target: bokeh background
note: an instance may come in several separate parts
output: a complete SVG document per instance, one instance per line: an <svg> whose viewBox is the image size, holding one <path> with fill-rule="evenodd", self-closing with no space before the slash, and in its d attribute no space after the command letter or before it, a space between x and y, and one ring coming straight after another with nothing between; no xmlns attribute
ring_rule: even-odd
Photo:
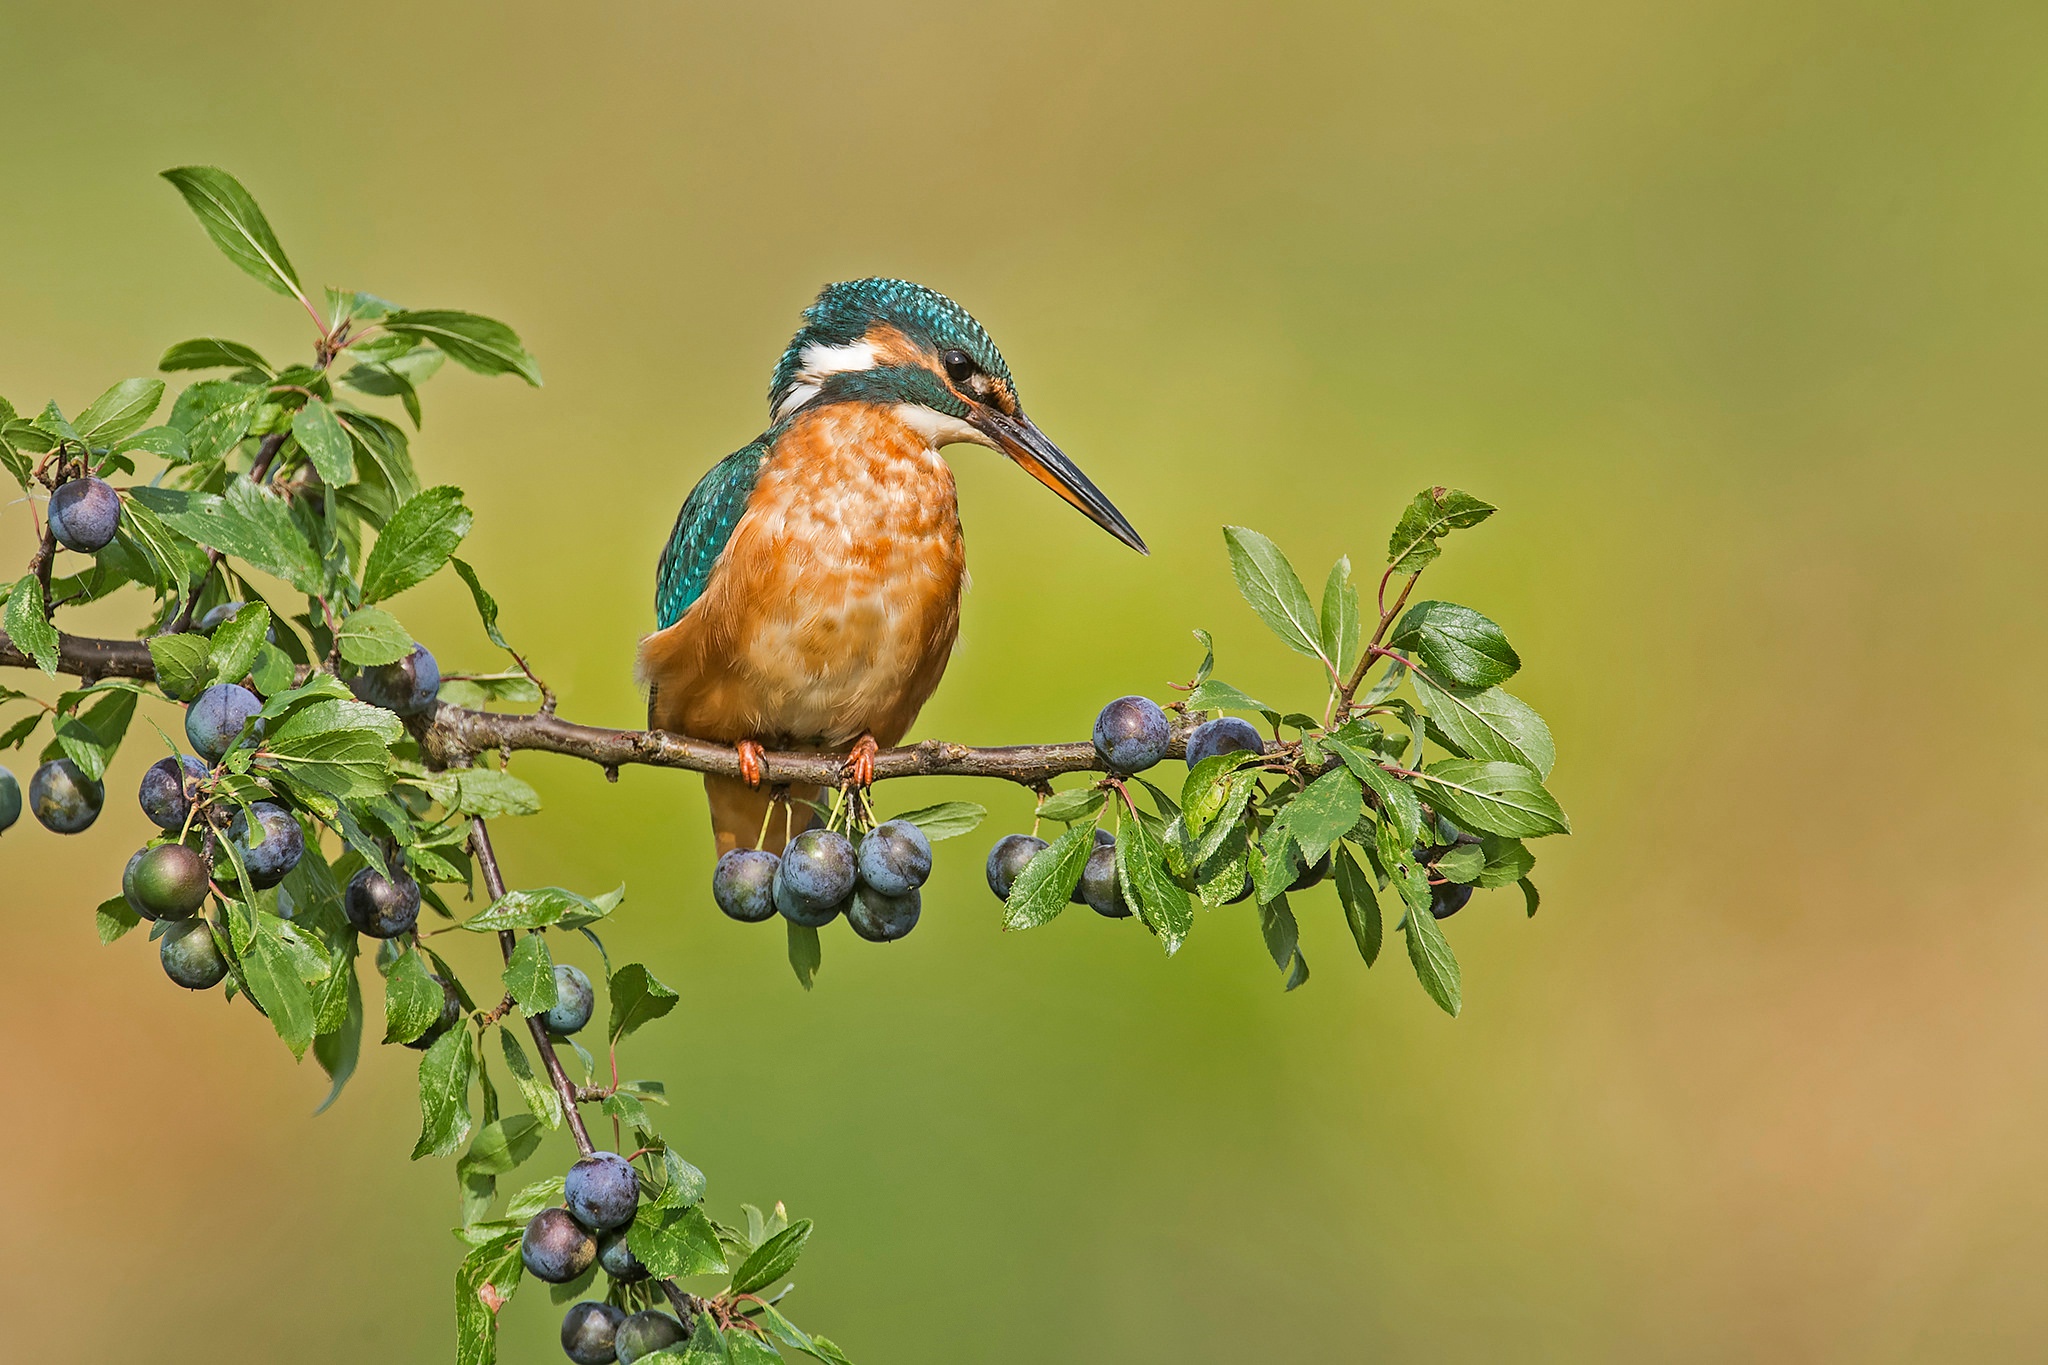
<svg viewBox="0 0 2048 1365"><path fill-rule="evenodd" d="M796 988L777 932L728 923L710 906L702 798L690 778L522 757L550 810L500 836L514 882L630 891L610 941L681 989L685 1006L628 1047L629 1070L669 1080L672 1136L710 1175L714 1211L780 1199L821 1223L791 1308L864 1361L2038 1359L2048 1327L2041 669L2047 10L2019 3L709 5L357 4L340 11L9 0L0 124L0 393L75 408L182 337L220 333L287 355L308 344L303 319L220 260L157 170L194 161L228 166L257 193L306 279L506 317L543 361L544 390L452 372L430 388L421 468L465 487L480 516L467 550L574 718L630 725L653 560L678 503L707 464L760 429L769 367L823 281L899 273L953 292L999 339L1034 414L1128 512L1155 548L1139 561L985 451L955 450L975 575L960 652L918 732L986 743L1080 736L1102 700L1188 675L1197 625L1219 632L1221 675L1260 695L1313 699L1314 680L1235 599L1217 526L1240 521L1274 534L1315 581L1338 553L1375 564L1400 504L1425 483L1468 487L1504 510L1453 544L1430 586L1503 622L1564 752L1553 782L1580 833L1541 845L1542 914L1492 892L1447 926L1466 973L1464 1018L1431 1007L1399 952L1364 970L1327 890L1301 898L1310 984L1284 997L1249 914L1211 912L1172 962L1140 932L1082 916L1004 936L978 870L987 835L944 846L920 932L886 951L833 931L816 992ZM146 755L122 758L108 815L69 843L24 823L0 842L0 1354L12 1359L439 1361L451 1356L454 1190L446 1163L412 1165L412 1055L373 1050L338 1108L245 1010L170 989L140 937L101 949L89 916L145 827L125 797ZM398 604L448 666L494 666L460 586L445 575ZM507 1310L506 1360L559 1360L545 1294ZM27 554L20 507L0 514L0 563ZM1023 795L990 792L997 831L1028 818ZM934 782L893 802L978 793Z"/></svg>

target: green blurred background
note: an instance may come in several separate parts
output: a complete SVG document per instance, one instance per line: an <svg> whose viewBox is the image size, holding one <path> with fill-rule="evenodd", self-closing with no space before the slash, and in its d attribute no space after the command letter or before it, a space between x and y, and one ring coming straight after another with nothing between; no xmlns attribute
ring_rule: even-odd
<svg viewBox="0 0 2048 1365"><path fill-rule="evenodd" d="M986 451L955 450L975 577L958 656L917 732L987 743L1080 736L1102 700L1188 675L1197 625L1218 631L1221 675L1260 695L1312 701L1315 682L1235 598L1217 525L1262 527L1315 579L1338 553L1376 564L1400 503L1428 482L1468 487L1504 509L1432 570L1430 587L1504 623L1564 753L1553 782L1581 832L1540 845L1543 913L1491 892L1447 927L1466 971L1462 1020L1430 1006L1399 953L1364 971L1326 889L1301 903L1312 982L1285 997L1249 914L1211 912L1172 962L1141 933L1084 916L1004 936L978 871L985 835L945 846L919 934L887 951L832 931L816 992L795 986L776 931L728 923L710 906L702 798L691 778L522 757L551 809L501 834L514 883L630 888L610 941L682 989L686 1007L630 1045L628 1069L670 1081L669 1132L710 1175L714 1212L780 1199L821 1223L790 1306L863 1361L2035 1359L2048 1332L2042 888L2041 534L2048 10L2029 4L715 5L362 4L330 10L9 1L0 143L0 393L74 409L184 336L220 333L284 356L308 345L304 320L219 259L157 170L194 161L229 167L257 193L305 278L512 320L545 366L544 390L452 372L430 388L421 469L464 486L480 516L467 550L574 718L634 724L631 656L673 510L702 470L762 427L768 369L820 283L866 273L905 274L956 295L1000 340L1033 413L1135 520L1155 550L1140 561ZM139 938L100 949L89 917L145 828L128 799L146 745L120 760L108 815L62 847L26 821L0 844L8 950L0 959L0 1353L12 1359L435 1361L449 1358L455 1191L446 1163L411 1164L413 1057L374 1050L338 1108L245 1010L172 990ZM445 574L398 604L449 667L496 665L458 583ZM505 1315L508 1362L559 1360L547 1296L525 1293ZM929 784L891 802L982 794L1005 829L1028 818L1024 796ZM26 516L0 515L0 563L26 557Z"/></svg>

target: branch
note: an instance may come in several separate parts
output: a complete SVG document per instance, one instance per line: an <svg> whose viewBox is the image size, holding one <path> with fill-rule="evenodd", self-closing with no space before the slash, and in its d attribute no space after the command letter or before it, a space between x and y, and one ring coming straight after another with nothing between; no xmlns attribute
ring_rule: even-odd
<svg viewBox="0 0 2048 1365"><path fill-rule="evenodd" d="M432 765L457 767L486 752L534 751L555 753L596 763L610 771L626 765L655 766L730 777L742 775L737 750L727 745L658 731L636 731L581 725L551 715L486 712L443 704L418 732L423 756ZM874 760L874 780L931 775L994 778L1036 788L1060 774L1107 770L1092 744L1086 742L978 748L938 739L881 751ZM60 635L59 670L91 681L111 677L154 680L153 662L144 643ZM764 782L836 786L843 780L845 756L828 752L767 752L763 764ZM34 668L34 661L0 631L0 666ZM1186 728L1175 727L1168 757L1184 757Z"/></svg>

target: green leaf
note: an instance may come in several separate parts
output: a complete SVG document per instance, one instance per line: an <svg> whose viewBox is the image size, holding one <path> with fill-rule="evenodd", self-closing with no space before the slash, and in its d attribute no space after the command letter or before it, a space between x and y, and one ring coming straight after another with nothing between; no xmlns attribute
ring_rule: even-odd
<svg viewBox="0 0 2048 1365"><path fill-rule="evenodd" d="M537 363L523 347L517 334L507 324L471 313L448 310L401 310L388 313L380 322L387 331L401 335L416 336L434 344L456 362L473 371L484 375L517 374L535 387L542 383Z"/></svg>
<svg viewBox="0 0 2048 1365"><path fill-rule="evenodd" d="M1102 807L1106 799L1106 792L1097 788L1083 787L1057 793L1041 802L1035 814L1040 819L1069 823L1094 816Z"/></svg>
<svg viewBox="0 0 2048 1365"><path fill-rule="evenodd" d="M1526 910L1527 917L1533 917L1539 907L1541 898L1538 889L1530 879L1523 877L1518 884L1525 894Z"/></svg>
<svg viewBox="0 0 2048 1365"><path fill-rule="evenodd" d="M469 1028L457 1026L437 1040L422 1057L419 1070L419 1086L423 1128L412 1154L414 1161L424 1156L445 1157L452 1154L471 1133L472 1119L469 1104L469 1090L474 1074L474 1053Z"/></svg>
<svg viewBox="0 0 2048 1365"><path fill-rule="evenodd" d="M168 423L185 436L188 461L200 463L222 459L245 437L268 394L266 386L229 380L212 380L195 383L184 390L174 404Z"/></svg>
<svg viewBox="0 0 2048 1365"><path fill-rule="evenodd" d="M1466 758L1520 763L1547 778L1555 759L1555 745L1546 723L1532 707L1498 687L1476 688L1450 686L1417 671L1412 680L1436 739Z"/></svg>
<svg viewBox="0 0 2048 1365"><path fill-rule="evenodd" d="M986 817L987 809L979 804L963 801L949 801L904 812L890 818L915 824L928 840L935 842L967 833L978 827Z"/></svg>
<svg viewBox="0 0 2048 1365"><path fill-rule="evenodd" d="M316 1116L332 1105L353 1074L359 1059L364 1013L360 987L351 962L346 970L338 972L344 991L344 1009L340 1026L316 1036L313 1048L316 1058L330 1077L330 1091L315 1112Z"/></svg>
<svg viewBox="0 0 2048 1365"><path fill-rule="evenodd" d="M1336 767L1320 776L1287 804L1281 816L1297 847L1304 865L1316 864L1339 839L1356 825L1364 812L1359 780L1343 767Z"/></svg>
<svg viewBox="0 0 2048 1365"><path fill-rule="evenodd" d="M1247 528L1226 526L1224 530L1233 570L1240 592L1258 615L1290 648L1311 657L1325 658L1319 641L1320 625L1318 615L1294 569L1276 545L1266 537Z"/></svg>
<svg viewBox="0 0 2048 1365"><path fill-rule="evenodd" d="M307 968L313 964L297 944L287 941L287 934L296 938L297 930L274 915L259 911L253 915L253 931L244 943L238 933L235 947L251 994L269 1017L274 1029L296 1057L301 1057L314 1038L316 1014L313 993L308 987ZM231 843L220 846L232 850Z"/></svg>
<svg viewBox="0 0 2048 1365"><path fill-rule="evenodd" d="M391 516L365 562L362 585L365 603L387 599L421 582L447 563L473 523L472 512L461 503L461 489L442 485L414 495Z"/></svg>
<svg viewBox="0 0 2048 1365"><path fill-rule="evenodd" d="M430 975L424 955L409 948L395 962L385 979L386 1031L383 1040L384 1044L403 1044L415 1041L437 1022L445 1006L446 998L442 985Z"/></svg>
<svg viewBox="0 0 2048 1365"><path fill-rule="evenodd" d="M250 675L258 692L267 698L278 695L290 689L294 675L294 667L291 659L278 647L266 641L259 645L256 662L251 666Z"/></svg>
<svg viewBox="0 0 2048 1365"><path fill-rule="evenodd" d="M1234 820L1256 787L1257 774L1240 770L1258 761L1258 756L1247 752L1233 752L1204 759L1189 770L1181 791L1181 804L1187 829L1198 838L1202 838L1220 821Z"/></svg>
<svg viewBox="0 0 2048 1365"><path fill-rule="evenodd" d="M53 677L57 674L59 643L58 632L46 617L40 581L31 573L15 583L7 602L3 622L8 638L31 657L42 671Z"/></svg>
<svg viewBox="0 0 2048 1365"><path fill-rule="evenodd" d="M178 535L163 523L149 507L131 496L123 499L122 515L116 533L116 545L133 557L144 571L159 598L182 601L187 591L187 582L196 566L193 561L204 564L204 557L188 539ZM101 564L108 563L108 557L102 551Z"/></svg>
<svg viewBox="0 0 2048 1365"><path fill-rule="evenodd" d="M287 776L340 800L356 800L385 793L390 787L389 745L403 736L403 726L390 712L358 702L328 699L314 702L294 712L263 741L263 752L280 765Z"/></svg>
<svg viewBox="0 0 2048 1365"><path fill-rule="evenodd" d="M270 611L263 603L249 603L238 609L231 617L216 628L210 641L208 665L212 683L237 683L250 672L271 625Z"/></svg>
<svg viewBox="0 0 2048 1365"><path fill-rule="evenodd" d="M500 1303L514 1292L523 1272L520 1246L523 1229L508 1232L473 1249L458 1268L455 1284L455 1306L458 1335L456 1365L495 1365L497 1315L482 1293L486 1285L492 1290L492 1300Z"/></svg>
<svg viewBox="0 0 2048 1365"><path fill-rule="evenodd" d="M54 739L59 748L91 779L101 781L131 722L137 699L135 693L123 690L104 697L83 715L58 717L54 723Z"/></svg>
<svg viewBox="0 0 2048 1365"><path fill-rule="evenodd" d="M113 447L116 443L142 429L161 402L165 386L161 380L134 378L121 381L99 396L76 420L74 425L82 441L89 446Z"/></svg>
<svg viewBox="0 0 2048 1365"><path fill-rule="evenodd" d="M113 942L140 924L140 916L128 903L124 895L116 895L101 903L95 914L96 931L103 946Z"/></svg>
<svg viewBox="0 0 2048 1365"><path fill-rule="evenodd" d="M500 631L498 624L499 609L494 598L481 584L473 568L459 557L451 557L451 563L470 591L487 637L500 648L510 648Z"/></svg>
<svg viewBox="0 0 2048 1365"><path fill-rule="evenodd" d="M821 944L815 927L799 925L792 921L787 921L788 959L803 989L810 990L822 962Z"/></svg>
<svg viewBox="0 0 2048 1365"><path fill-rule="evenodd" d="M458 1163L458 1179L473 1174L496 1176L509 1173L533 1154L538 1148L546 1131L535 1118L526 1114L515 1114L486 1125L478 1131L468 1150Z"/></svg>
<svg viewBox="0 0 2048 1365"><path fill-rule="evenodd" d="M418 482L403 429L374 415L349 408L337 408L337 415L350 432L358 453L358 473L365 484L385 488L394 501L401 502L417 493Z"/></svg>
<svg viewBox="0 0 2048 1365"><path fill-rule="evenodd" d="M1284 991L1291 991L1307 981L1309 972L1305 957L1300 953L1298 925L1285 896L1280 896L1259 907L1261 930L1270 954L1278 967L1286 974Z"/></svg>
<svg viewBox="0 0 2048 1365"><path fill-rule="evenodd" d="M1319 638L1324 654L1335 666L1339 676L1347 676L1358 658L1362 631L1358 591L1352 580L1351 564L1347 555L1334 564L1325 583L1321 606Z"/></svg>
<svg viewBox="0 0 2048 1365"><path fill-rule="evenodd" d="M1495 508L1459 490L1436 487L1420 492L1401 517L1390 539L1389 560L1393 573L1417 574L1440 554L1438 540L1452 530L1476 526L1494 512Z"/></svg>
<svg viewBox="0 0 2048 1365"><path fill-rule="evenodd" d="M662 1149L663 1171L665 1182L655 1201L656 1206L664 1209L677 1208L700 1203L706 1191L706 1181L702 1172L669 1146Z"/></svg>
<svg viewBox="0 0 2048 1365"><path fill-rule="evenodd" d="M1477 844L1461 843L1448 849L1434 859L1432 866L1438 877L1452 883L1471 884L1477 880L1485 866L1485 853Z"/></svg>
<svg viewBox="0 0 2048 1365"><path fill-rule="evenodd" d="M748 1331L735 1329L727 1336L727 1353L728 1365L782 1365L783 1358L777 1349L762 1337Z"/></svg>
<svg viewBox="0 0 2048 1365"><path fill-rule="evenodd" d="M555 1007L558 998L552 960L544 935L529 933L521 936L502 975L507 989L524 1013L536 1016Z"/></svg>
<svg viewBox="0 0 2048 1365"><path fill-rule="evenodd" d="M1033 857L1016 879L1005 902L1004 924L1007 929L1030 929L1052 921L1069 903L1095 842L1093 824L1073 826Z"/></svg>
<svg viewBox="0 0 2048 1365"><path fill-rule="evenodd" d="M1186 701L1187 708L1192 711L1225 710L1252 711L1265 716L1270 722L1278 723L1280 713L1228 684L1210 677L1199 684Z"/></svg>
<svg viewBox="0 0 2048 1365"><path fill-rule="evenodd" d="M161 174L179 190L214 242L239 268L277 293L304 299L294 271L256 202L232 175L213 167L195 166L170 169Z"/></svg>
<svg viewBox="0 0 2048 1365"><path fill-rule="evenodd" d="M335 639L343 659L361 668L394 663L410 655L414 646L413 638L399 621L381 608L366 606L356 610L343 619Z"/></svg>
<svg viewBox="0 0 2048 1365"><path fill-rule="evenodd" d="M666 1209L643 1201L627 1234L628 1245L636 1258L657 1278L726 1273L727 1267L714 1226L695 1205Z"/></svg>
<svg viewBox="0 0 2048 1365"><path fill-rule="evenodd" d="M1424 771L1425 795L1433 806L1466 830L1518 838L1570 832L1568 817L1533 772L1520 764L1453 759L1430 764Z"/></svg>
<svg viewBox="0 0 2048 1365"><path fill-rule="evenodd" d="M17 719L0 737L0 749L19 748L30 736L42 720L44 713L39 711L33 711Z"/></svg>
<svg viewBox="0 0 2048 1365"><path fill-rule="evenodd" d="M271 366L252 348L224 338L208 337L179 342L166 350L159 362L158 369L168 372L214 368L252 368L270 374Z"/></svg>
<svg viewBox="0 0 2048 1365"><path fill-rule="evenodd" d="M797 1263L812 1232L813 1220L803 1219L792 1224L756 1247L733 1275L731 1289L737 1295L755 1293L785 1278Z"/></svg>
<svg viewBox="0 0 2048 1365"><path fill-rule="evenodd" d="M560 887L544 887L531 890L511 891L462 924L463 928L476 932L542 928L557 925L571 928L603 918L613 908Z"/></svg>
<svg viewBox="0 0 2048 1365"><path fill-rule="evenodd" d="M1391 820L1401 847L1411 846L1420 838L1422 808L1411 784L1385 771L1375 759L1343 741L1327 738L1324 745L1340 758L1348 769L1373 791L1380 801L1380 808Z"/></svg>
<svg viewBox="0 0 2048 1365"><path fill-rule="evenodd" d="M1381 948L1383 935L1381 915L1371 879L1360 867L1347 848L1340 845L1334 853L1334 878L1345 917L1361 956L1369 968L1375 962Z"/></svg>
<svg viewBox="0 0 2048 1365"><path fill-rule="evenodd" d="M1437 920L1427 909L1410 911L1402 921L1409 958L1419 980L1428 994L1446 1012L1455 1017L1461 1009L1461 984L1458 964Z"/></svg>
<svg viewBox="0 0 2048 1365"><path fill-rule="evenodd" d="M1393 648L1409 651L1420 667L1458 686L1485 688L1505 681L1520 669L1520 660L1498 626L1486 617L1466 607L1439 601L1426 601L1409 608L1388 641Z"/></svg>
<svg viewBox="0 0 2048 1365"><path fill-rule="evenodd" d="M476 675L444 679L438 693L439 698L450 705L482 710L493 703L531 703L542 701L542 692L525 674L513 671Z"/></svg>
<svg viewBox="0 0 2048 1365"><path fill-rule="evenodd" d="M491 818L536 814L541 808L541 801L536 791L521 779L499 770L480 768L452 769L426 775L419 783L449 810L459 814ZM594 909L593 903L576 896L581 908ZM563 913L571 913L577 906L564 907ZM505 927L541 927L536 924Z"/></svg>
<svg viewBox="0 0 2048 1365"><path fill-rule="evenodd" d="M1484 889L1506 886L1524 880L1535 864L1535 858L1519 840L1492 835L1482 836L1480 847L1484 856L1484 865L1477 879L1477 885Z"/></svg>
<svg viewBox="0 0 2048 1365"><path fill-rule="evenodd" d="M630 963L611 976L608 983L610 1002L609 1037L615 1042L643 1025L668 1014L678 1002L677 993L659 981L640 963Z"/></svg>
<svg viewBox="0 0 2048 1365"><path fill-rule="evenodd" d="M314 396L293 417L290 429L322 480L331 487L338 488L353 482L355 477L353 448L348 434L326 402Z"/></svg>
<svg viewBox="0 0 2048 1365"><path fill-rule="evenodd" d="M529 1111L551 1129L558 1128L562 1123L563 1109L560 1097L550 1081L537 1075L517 1037L505 1025L500 1025L498 1031L503 1057Z"/></svg>
<svg viewBox="0 0 2048 1365"><path fill-rule="evenodd" d="M321 562L293 519L288 501L251 483L246 477L236 475L223 497L155 488L131 489L132 496L155 512L170 528L285 580L308 595L322 595L325 585Z"/></svg>
<svg viewBox="0 0 2048 1365"><path fill-rule="evenodd" d="M112 444L115 453L127 453L139 450L162 458L171 463L184 463L190 460L189 443L181 430L168 425L158 425L123 437Z"/></svg>
<svg viewBox="0 0 2048 1365"><path fill-rule="evenodd" d="M1168 877L1164 864L1166 854L1158 836L1140 819L1125 820L1118 833L1116 860L1119 882L1126 901L1161 940L1169 956L1177 951L1193 928L1193 915L1185 892Z"/></svg>

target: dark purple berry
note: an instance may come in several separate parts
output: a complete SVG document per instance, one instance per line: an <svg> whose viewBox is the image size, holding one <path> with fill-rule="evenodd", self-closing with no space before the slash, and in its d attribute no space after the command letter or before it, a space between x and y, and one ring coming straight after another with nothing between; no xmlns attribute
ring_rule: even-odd
<svg viewBox="0 0 2048 1365"><path fill-rule="evenodd" d="M778 910L796 924L819 927L832 921L854 888L857 872L856 855L850 842L836 832L820 828L801 832L785 847L773 884L773 897Z"/></svg>
<svg viewBox="0 0 2048 1365"><path fill-rule="evenodd" d="M394 663L365 668L348 684L355 695L364 702L384 708L406 717L420 716L432 711L436 705L440 676L435 658L424 647L416 644L409 656Z"/></svg>
<svg viewBox="0 0 2048 1365"><path fill-rule="evenodd" d="M1093 833L1094 846L1098 849L1107 846L1113 848L1115 841L1114 836L1107 830L1097 827ZM1070 897L1070 904L1086 904L1081 883L1077 883Z"/></svg>
<svg viewBox="0 0 2048 1365"><path fill-rule="evenodd" d="M929 877L933 865L930 841L917 826L902 820L885 821L868 832L861 841L858 858L860 879L865 885L886 896L900 897L921 887Z"/></svg>
<svg viewBox="0 0 2048 1365"><path fill-rule="evenodd" d="M870 886L861 886L855 892L845 912L848 923L860 938L875 942L893 941L904 937L917 925L921 912L921 891L915 888L900 896L887 895Z"/></svg>
<svg viewBox="0 0 2048 1365"><path fill-rule="evenodd" d="M1470 884L1452 883L1447 882L1432 886L1430 910L1434 918L1440 920L1455 914L1467 904L1474 890Z"/></svg>
<svg viewBox="0 0 2048 1365"><path fill-rule="evenodd" d="M11 771L0 766L0 833L12 826L19 818L23 804L21 787Z"/></svg>
<svg viewBox="0 0 2048 1365"><path fill-rule="evenodd" d="M1301 871L1288 886L1288 891L1299 891L1308 889L1319 883L1327 877L1331 869L1331 855L1326 853L1314 865Z"/></svg>
<svg viewBox="0 0 2048 1365"><path fill-rule="evenodd" d="M352 877L346 889L343 908L348 921L361 933L379 939L394 938L412 928L417 921L421 902L419 887L413 879L401 871L389 878L366 866Z"/></svg>
<svg viewBox="0 0 2048 1365"><path fill-rule="evenodd" d="M1148 698L1128 695L1110 703L1100 713L1095 723L1092 736L1095 749L1112 772L1128 774L1147 770L1165 758L1169 742L1170 728L1163 710Z"/></svg>
<svg viewBox="0 0 2048 1365"><path fill-rule="evenodd" d="M1099 845L1091 852L1084 866L1078 889L1082 902L1101 915L1111 918L1130 917L1131 913L1122 892L1116 866L1116 850L1113 842L1107 845Z"/></svg>
<svg viewBox="0 0 2048 1365"><path fill-rule="evenodd" d="M627 1240L630 1224L606 1231L598 1239L598 1260L601 1267L615 1282L628 1283L648 1278L649 1272L630 1249Z"/></svg>
<svg viewBox="0 0 2048 1365"><path fill-rule="evenodd" d="M714 900L721 910L733 919L750 923L763 922L775 916L776 907L773 897L773 886L780 859L775 855L759 849L732 849L720 856L714 871L713 888Z"/></svg>
<svg viewBox="0 0 2048 1365"><path fill-rule="evenodd" d="M160 960L164 970L172 981L189 990L206 990L218 984L228 973L227 963L216 942L210 925L202 918L172 924L160 941Z"/></svg>
<svg viewBox="0 0 2048 1365"><path fill-rule="evenodd" d="M88 777L68 758L58 758L42 764L32 776L28 791L29 805L38 822L53 832L63 834L79 833L94 823L103 807L104 791L102 784Z"/></svg>
<svg viewBox="0 0 2048 1365"><path fill-rule="evenodd" d="M997 841L990 852L985 869L988 884L998 898L1006 900L1017 878L1036 855L1047 846L1046 841L1030 835L1010 834Z"/></svg>
<svg viewBox="0 0 2048 1365"><path fill-rule="evenodd" d="M564 1352L575 1365L610 1365L615 1359L615 1335L626 1316L623 1311L606 1302L584 1301L573 1305L565 1316L561 1330L561 1341Z"/></svg>
<svg viewBox="0 0 2048 1365"><path fill-rule="evenodd" d="M112 486L93 475L61 484L51 495L47 512L49 529L57 541L68 549L86 553L98 552L113 540L120 524L121 508L119 496Z"/></svg>
<svg viewBox="0 0 2048 1365"><path fill-rule="evenodd" d="M540 1279L552 1283L566 1283L575 1279L590 1267L596 1256L596 1244L592 1235L563 1208L555 1207L542 1210L530 1220L522 1236L521 1255L526 1269Z"/></svg>
<svg viewBox="0 0 2048 1365"><path fill-rule="evenodd" d="M245 723L260 713L263 703L252 691L230 682L209 687L187 708L185 723L186 734L195 751L210 761L217 762L233 746ZM262 728L259 720L253 732L260 735Z"/></svg>
<svg viewBox="0 0 2048 1365"><path fill-rule="evenodd" d="M1255 727L1245 720L1235 717L1222 717L1200 724L1188 735L1186 763L1191 768L1210 757L1238 752L1263 752L1263 739Z"/></svg>
<svg viewBox="0 0 2048 1365"><path fill-rule="evenodd" d="M563 1037L576 1033L588 1024L594 1010L594 992L590 980L582 970L570 964L555 964L553 970L558 1002L540 1017L554 1036Z"/></svg>
<svg viewBox="0 0 2048 1365"><path fill-rule="evenodd" d="M461 998L451 984L436 974L428 973L428 978L441 986L444 996L442 1012L421 1036L403 1045L409 1048L421 1051L427 1050L459 1022L463 1014Z"/></svg>
<svg viewBox="0 0 2048 1365"><path fill-rule="evenodd" d="M131 864L132 873L124 878L124 894L140 913L153 920L184 920L196 914L203 905L209 890L209 872L201 855L184 844L167 844L145 850Z"/></svg>
<svg viewBox="0 0 2048 1365"><path fill-rule="evenodd" d="M565 1203L576 1220L594 1231L603 1231L631 1224L637 1210L639 1191L638 1173L632 1165L616 1152L598 1152L574 1162L565 1178Z"/></svg>
<svg viewBox="0 0 2048 1365"><path fill-rule="evenodd" d="M297 819L282 806L271 802L256 802L249 808L257 823L252 835L247 815L238 811L226 831L227 838L234 842L243 860L254 888L263 889L276 885L295 867L304 851L303 831Z"/></svg>
<svg viewBox="0 0 2048 1365"><path fill-rule="evenodd" d="M620 1365L632 1365L637 1359L688 1342L693 1328L665 1312L651 1309L630 1315L619 1327L615 1339L615 1348Z"/></svg>
<svg viewBox="0 0 2048 1365"><path fill-rule="evenodd" d="M193 805L199 794L199 785L209 774L205 765L187 755L162 759L146 770L139 785L138 800L143 811L153 824L167 831L183 830Z"/></svg>

